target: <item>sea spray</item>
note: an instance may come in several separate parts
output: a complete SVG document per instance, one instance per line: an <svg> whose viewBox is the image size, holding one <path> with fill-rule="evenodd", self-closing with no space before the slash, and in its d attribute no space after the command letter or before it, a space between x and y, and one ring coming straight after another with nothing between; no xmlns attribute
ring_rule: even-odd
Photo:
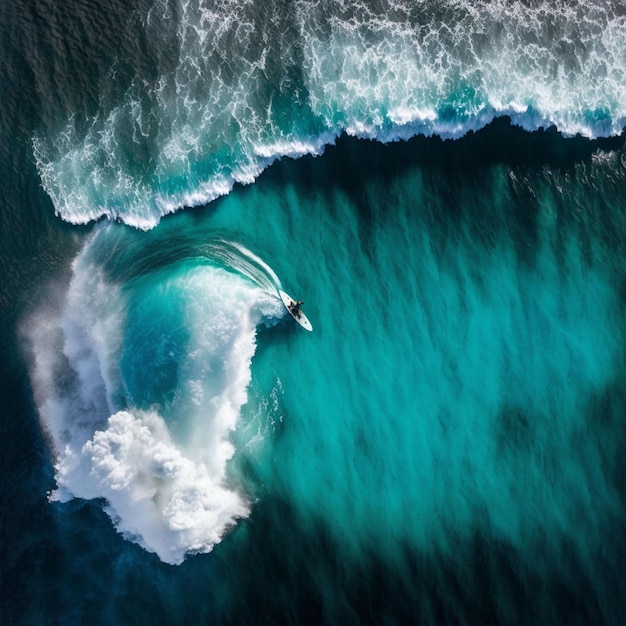
<svg viewBox="0 0 626 626"><path fill-rule="evenodd" d="M107 229L100 229L74 262L73 275L66 298L58 310L41 309L29 320L27 333L33 353L32 379L44 427L51 437L56 456L55 471L57 487L51 497L59 500L104 498L108 512L119 531L168 563L180 563L187 553L210 551L234 522L249 513L249 505L240 489L226 485L227 463L234 451L228 437L236 426L241 406L246 402L257 324L271 324L284 312L275 295L232 271L202 262L192 267L184 263L139 276L123 286L106 281L91 252L107 245Z"/></svg>

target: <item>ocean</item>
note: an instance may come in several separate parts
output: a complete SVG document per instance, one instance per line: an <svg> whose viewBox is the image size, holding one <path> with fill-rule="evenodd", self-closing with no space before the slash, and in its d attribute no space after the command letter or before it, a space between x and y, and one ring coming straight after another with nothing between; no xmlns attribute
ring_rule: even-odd
<svg viewBox="0 0 626 626"><path fill-rule="evenodd" d="M140 0L136 3L28 0L0 5L0 204L1 426L0 620L1 624L317 624L619 625L626 615L626 314L626 4L615 1L328 0ZM301 300L314 332L298 327L278 298L279 288Z"/></svg>

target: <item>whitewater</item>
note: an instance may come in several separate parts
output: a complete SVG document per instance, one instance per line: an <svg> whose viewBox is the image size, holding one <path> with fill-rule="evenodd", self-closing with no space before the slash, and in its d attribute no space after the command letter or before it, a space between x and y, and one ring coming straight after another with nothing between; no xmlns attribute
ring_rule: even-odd
<svg viewBox="0 0 626 626"><path fill-rule="evenodd" d="M434 3L397 0L381 2L271 2L260 6L251 1L158 0L141 19L137 37L147 50L128 49L138 60L128 69L117 59L113 67L100 69L96 82L116 85L100 92L98 104L55 115L33 136L33 150L42 184L54 203L56 213L69 223L82 224L105 217L143 229L153 228L163 216L181 208L201 205L229 192L235 184L250 184L277 158L320 154L342 134L388 142L420 135L459 138L504 115L528 131L553 127L565 136L604 137L620 134L626 122L626 13L620 3L589 1L527 3L447 1Z"/></svg>
<svg viewBox="0 0 626 626"><path fill-rule="evenodd" d="M31 349L33 385L43 424L56 456L55 473L57 486L49 499L64 502L72 498L102 499L118 531L169 563L181 563L186 554L210 551L237 519L249 515L249 502L241 490L227 485L226 464L235 452L230 437L246 399L250 379L250 362L255 351L257 326L275 324L285 312L275 293L280 283L269 267L242 246L218 240L201 244L202 255L192 265L175 250L167 261L160 257L157 268L146 267L146 255L134 261L141 266L140 273L120 286L107 277L101 254L111 260L110 247L116 236L100 228L73 263L73 276L63 298L49 297L25 324L24 332ZM133 273L132 261L127 254L122 270Z"/></svg>

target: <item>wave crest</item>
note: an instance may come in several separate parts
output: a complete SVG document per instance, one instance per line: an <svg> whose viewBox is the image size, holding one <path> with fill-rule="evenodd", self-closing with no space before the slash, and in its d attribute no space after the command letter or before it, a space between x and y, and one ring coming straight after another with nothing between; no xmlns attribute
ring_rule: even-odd
<svg viewBox="0 0 626 626"><path fill-rule="evenodd" d="M100 229L74 262L72 280L62 302L56 307L47 302L25 323L24 332L31 349L31 374L37 406L55 452L55 475L57 487L50 498L63 501L73 498L106 499L106 509L119 531L169 563L179 564L188 553L209 552L235 522L250 513L246 498L228 473L228 462L236 451L229 437L236 427L241 408L246 402L258 324L273 324L285 311L270 287L275 276L264 262L241 246L228 248L233 267L206 264L206 258L191 266L189 261L140 276L122 286L111 283L96 260L98 247L108 248L107 229ZM266 267L267 278L258 278ZM240 248L240 260L233 255Z"/></svg>
<svg viewBox="0 0 626 626"><path fill-rule="evenodd" d="M279 0L266 4L241 0L214 3L207 0L188 0L178 3L158 2L145 20L146 37L164 37L176 50L174 68L161 68L165 61L157 57L149 77L138 68L136 78L124 93L101 103L99 115L89 121L72 117L63 132L40 133L33 142L39 173L59 215L71 223L84 223L105 216L145 230L155 226L163 215L184 207L205 204L230 191L235 183L249 184L277 158L319 154L342 133L387 142L423 134L455 139L504 115L529 131L554 125L565 136L605 137L621 133L626 121L626 18L620 7L581 0L574 3L538 3L470 2L460 0L432 3L399 0L374 7L368 3L335 1L322 4L300 1L286 6Z"/></svg>

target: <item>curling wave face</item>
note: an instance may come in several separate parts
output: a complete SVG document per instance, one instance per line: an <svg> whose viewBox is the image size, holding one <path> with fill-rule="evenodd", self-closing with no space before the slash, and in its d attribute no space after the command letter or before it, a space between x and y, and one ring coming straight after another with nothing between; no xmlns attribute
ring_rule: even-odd
<svg viewBox="0 0 626 626"><path fill-rule="evenodd" d="M400 0L392 2L317 2L274 0L270 4L245 0L157 0L142 20L142 35L151 47L147 57L133 67L134 77L117 92L102 96L95 116L81 116L75 110L64 129L43 128L33 141L39 174L58 214L71 223L85 223L103 216L145 229L155 226L161 217L182 207L200 205L229 192L235 182L250 183L276 158L319 154L342 133L389 142L421 134L457 138L504 114L529 131L553 125L565 135L608 136L620 133L626 121L626 12L617 5L587 1L520 3L449 1L435 3Z"/></svg>
<svg viewBox="0 0 626 626"><path fill-rule="evenodd" d="M141 274L123 285L114 283L100 262L98 253L112 244L106 229L100 229L75 261L71 283L63 304L56 308L46 305L28 321L27 334L34 354L31 375L41 416L56 453L56 489L50 497L63 501L73 497L106 499L107 511L120 532L169 563L180 563L188 553L209 552L235 520L248 515L248 503L235 481L227 484L227 463L235 451L229 439L246 398L258 323L272 324L282 313L282 306L268 290L244 275L251 263L242 250L225 244L217 248L230 251L232 260L239 249L244 274L218 264L182 262Z"/></svg>

